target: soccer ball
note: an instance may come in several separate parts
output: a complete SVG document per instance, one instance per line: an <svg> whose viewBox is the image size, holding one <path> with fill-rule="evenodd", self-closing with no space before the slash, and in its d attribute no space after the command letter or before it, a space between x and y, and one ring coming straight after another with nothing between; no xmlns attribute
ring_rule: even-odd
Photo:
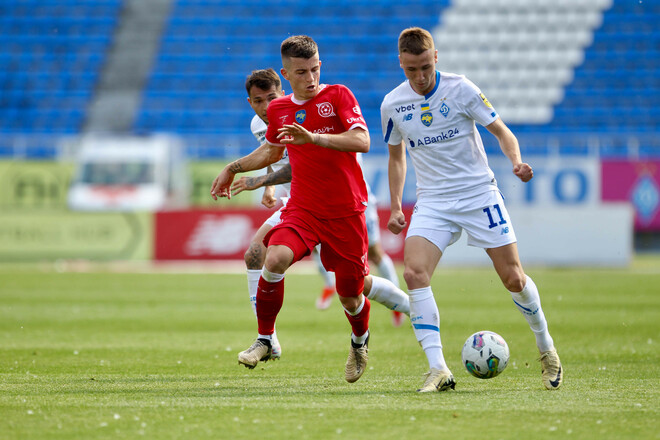
<svg viewBox="0 0 660 440"><path fill-rule="evenodd" d="M480 331L470 336L465 343L462 349L461 355L463 364L469 373L478 378L485 379L494 377L500 374L507 366L509 359L509 349L505 340L499 334L489 331Z"/></svg>

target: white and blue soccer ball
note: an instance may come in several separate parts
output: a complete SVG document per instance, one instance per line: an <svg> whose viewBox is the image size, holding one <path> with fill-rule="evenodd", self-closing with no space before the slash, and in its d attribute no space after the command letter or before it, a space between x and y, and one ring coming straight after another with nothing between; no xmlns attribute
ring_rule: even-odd
<svg viewBox="0 0 660 440"><path fill-rule="evenodd" d="M470 336L465 343L462 349L461 355L463 364L468 372L477 378L486 379L494 377L500 374L507 366L509 359L509 349L507 343L499 334L489 331L479 331Z"/></svg>

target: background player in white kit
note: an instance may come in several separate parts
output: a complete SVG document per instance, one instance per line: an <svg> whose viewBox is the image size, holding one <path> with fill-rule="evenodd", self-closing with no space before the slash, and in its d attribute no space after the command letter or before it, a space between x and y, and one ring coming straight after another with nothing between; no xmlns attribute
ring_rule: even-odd
<svg viewBox="0 0 660 440"><path fill-rule="evenodd" d="M261 145L265 140L265 135L267 128L267 108L269 103L280 96L284 96L279 76L273 68L252 71L246 80L246 90L248 94L248 102L256 113L251 122L251 131ZM265 258L266 248L263 244L263 240L268 231L280 221L281 208L279 209L257 230L244 257L247 269L248 291L252 308L256 317L256 295L258 284ZM365 288L368 292L367 297L380 303L393 310L393 313L398 313L399 324L403 317L400 313L409 314L409 307L408 296L398 288L398 278L395 285L387 285L386 280L370 276ZM269 174L258 179L260 185L254 187L266 186L262 200L263 205L272 209L276 204L273 185L280 184L284 185L287 195L290 190L291 171L286 150L282 159L269 167ZM272 336L272 351L270 359L277 359L281 357L281 347L275 330ZM234 182L232 189L237 188L233 193L238 194L244 189L248 189L245 185L254 178L243 177ZM333 280L332 276L322 265L319 258L317 264L327 286L328 280Z"/></svg>
<svg viewBox="0 0 660 440"><path fill-rule="evenodd" d="M525 183L533 177L532 167L522 161L517 139L502 121L486 98L477 87L463 76L436 71L437 55L431 33L421 28L408 28L399 36L399 60L407 80L387 95L381 106L381 119L385 141L390 148L389 175L392 213L387 227L397 235L407 226L401 207L406 168L406 148L412 160L417 180L417 202L412 215L404 249L404 276L409 292L413 329L428 358L430 371L419 392L442 391L455 387L455 381L444 359L439 329L439 312L430 285L430 280L446 247L458 239L463 229L467 232L469 245L484 248L493 262L494 268L535 335L542 366L542 382L547 389L557 389L562 384L563 372L541 305L539 294L534 282L524 273L518 254L515 234L511 222L487 159L475 121L486 127L498 140L501 149L513 165L513 173Z"/></svg>

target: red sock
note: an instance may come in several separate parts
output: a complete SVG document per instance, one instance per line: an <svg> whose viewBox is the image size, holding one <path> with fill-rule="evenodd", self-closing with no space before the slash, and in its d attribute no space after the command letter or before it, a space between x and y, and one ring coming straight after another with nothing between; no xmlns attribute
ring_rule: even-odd
<svg viewBox="0 0 660 440"><path fill-rule="evenodd" d="M369 327L370 301L365 296L364 300L364 304L362 310L358 314L353 316L344 311L351 325L353 334L358 337L364 335L368 331Z"/></svg>
<svg viewBox="0 0 660 440"><path fill-rule="evenodd" d="M284 288L284 280L274 283L266 282L262 276L258 283L256 306L257 312L258 330L259 334L268 335L273 334L276 318L283 304Z"/></svg>

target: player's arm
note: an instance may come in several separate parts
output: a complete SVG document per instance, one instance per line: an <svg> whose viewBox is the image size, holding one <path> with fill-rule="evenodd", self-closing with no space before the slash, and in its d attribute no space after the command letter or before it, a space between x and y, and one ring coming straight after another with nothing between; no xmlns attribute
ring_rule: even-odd
<svg viewBox="0 0 660 440"><path fill-rule="evenodd" d="M249 190L248 191L257 189L264 186L271 189L273 186L290 182L292 178L291 165L287 164L277 171L275 172L271 172L265 175L254 177L242 177L232 184L231 189L232 195L236 195L243 191Z"/></svg>
<svg viewBox="0 0 660 440"><path fill-rule="evenodd" d="M511 162L513 166L513 173L524 182L528 182L533 176L533 172L532 168L529 164L522 162L520 150L518 141L516 137L500 118L497 118L494 122L486 126L486 129L497 138L502 151Z"/></svg>
<svg viewBox="0 0 660 440"><path fill-rule="evenodd" d="M402 201L407 165L406 167L405 147L403 142L397 145L388 144L389 151L388 170L388 174L391 204L391 214L388 223L388 229L395 234L399 234L406 226L405 216L402 210Z"/></svg>
<svg viewBox="0 0 660 440"><path fill-rule="evenodd" d="M271 185L265 187L262 196L261 204L268 208L272 208L275 207L277 200L275 197L275 187ZM268 165L266 174L270 174L274 172L273 168ZM239 179L240 180L243 178Z"/></svg>
<svg viewBox="0 0 660 440"><path fill-rule="evenodd" d="M266 142L248 155L228 164L214 180L210 192L213 199L217 201L217 197L224 197L231 198L230 186L236 174L263 168L281 159L284 153L284 147L275 146Z"/></svg>
<svg viewBox="0 0 660 440"><path fill-rule="evenodd" d="M318 145L322 147L340 151L351 152L360 152L365 153L369 151L370 139L368 131L361 127L357 127L342 133L334 134L324 133L326 134L312 133L299 124L295 123L291 125L285 125L279 129L278 139L284 144L289 144L300 145L309 143Z"/></svg>

